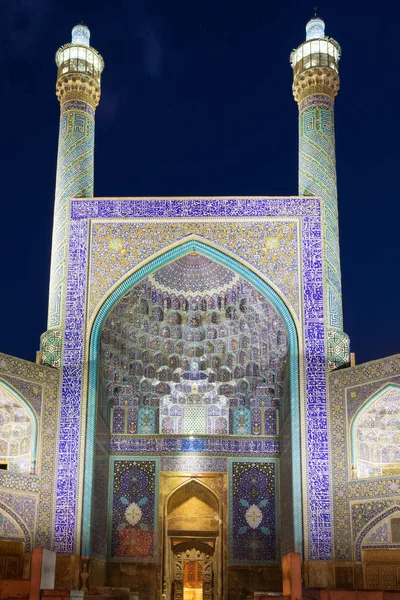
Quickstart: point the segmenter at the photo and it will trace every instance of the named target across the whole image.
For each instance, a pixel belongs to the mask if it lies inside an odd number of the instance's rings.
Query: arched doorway
[[[221,550],[223,519],[221,504],[219,499],[215,493],[196,479],[191,479],[172,492],[166,500],[164,521],[165,525],[164,534],[164,579],[163,586],[167,593],[167,597],[173,600],[212,600],[220,595],[218,591],[221,586],[221,577],[220,568],[222,563]],[[214,588],[218,592],[214,596]]]
[[[190,542],[177,543],[173,550],[172,556],[173,560],[173,578],[171,599],[175,600],[213,600],[214,596],[213,582],[214,568],[214,562],[213,549],[206,544],[194,540]]]

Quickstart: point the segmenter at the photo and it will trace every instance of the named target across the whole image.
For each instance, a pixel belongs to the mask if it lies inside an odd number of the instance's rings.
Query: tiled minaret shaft
[[[62,330],[64,317],[63,310],[65,295],[67,252],[66,242],[67,200],[72,197],[80,197],[84,198],[93,196],[95,111],[100,99],[100,90],[101,74],[104,67],[103,59],[97,51],[89,46],[90,32],[85,25],[76,25],[72,31],[72,42],[60,48],[56,55],[56,63],[58,68],[56,93],[60,103],[60,122],[52,246],[48,322],[48,330],[41,338],[41,363],[60,367]]]
[[[308,22],[306,28],[306,41],[292,52],[290,59],[293,70],[293,93],[299,108],[299,196],[320,196],[323,202],[323,222],[325,257],[325,304],[327,317],[326,324],[328,332],[328,368],[333,369],[349,363],[349,343],[347,335],[343,331],[342,301],[339,238],[336,169],[334,116],[334,101],[339,89],[338,63],[340,56],[340,46],[336,41],[325,36],[325,23],[316,17]]]

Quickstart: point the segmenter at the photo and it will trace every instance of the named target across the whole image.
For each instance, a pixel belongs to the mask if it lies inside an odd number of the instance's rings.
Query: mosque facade
[[[340,44],[325,35],[324,22],[315,16],[306,26],[306,41],[292,52],[293,92],[299,111],[299,197],[194,197],[98,198],[93,196],[95,111],[99,101],[103,57],[89,45],[89,30],[82,24],[72,30],[72,42],[57,50],[57,94],[61,108],[47,332],[43,334],[37,363],[0,354],[0,578],[29,576],[31,551],[37,547],[57,551],[56,588],[67,589],[101,586],[128,586],[141,598],[170,600],[245,598],[255,592],[281,590],[281,558],[289,552],[300,553],[305,587],[359,589],[400,589],[400,354],[355,366],[343,328],[334,134],[334,101],[339,89]]]

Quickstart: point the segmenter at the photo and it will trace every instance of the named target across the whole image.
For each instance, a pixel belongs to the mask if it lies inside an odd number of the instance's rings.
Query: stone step
[[[110,594],[104,593],[106,594],[93,594],[85,593],[84,598],[84,600],[129,600],[129,592],[121,594],[116,593]]]
[[[130,591],[130,587],[121,587],[103,586],[99,586],[94,588],[90,588],[85,594],[85,598],[89,595],[94,596],[105,595],[114,597],[118,595],[129,596]]]
[[[85,600],[129,600],[130,590],[128,587],[95,587],[97,588],[92,588],[85,592],[84,597]]]

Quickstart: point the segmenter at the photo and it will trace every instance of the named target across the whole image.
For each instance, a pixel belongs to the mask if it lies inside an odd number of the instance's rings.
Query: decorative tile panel
[[[263,564],[276,562],[278,558],[277,550],[279,541],[277,527],[277,461],[269,461],[240,459],[229,461],[229,564]]]
[[[197,472],[227,472],[227,458],[217,458],[181,455],[176,457],[173,456],[160,458],[160,471],[181,472],[188,472],[192,473]]]
[[[110,558],[129,560],[133,562],[155,562],[158,558],[158,546],[157,542],[158,528],[158,459],[122,459],[111,458],[111,483],[110,488],[112,496],[109,503],[112,507],[109,528],[111,533]]]
[[[215,221],[195,222],[183,219],[177,222],[163,223],[161,236],[159,222],[140,221],[133,223],[118,223],[96,222],[92,224],[92,242],[90,264],[90,314],[112,286],[137,265],[153,255],[190,234],[196,234],[233,252],[259,269],[281,290],[294,310],[298,313],[299,307],[298,238],[296,223],[282,220],[275,222],[270,219],[259,222],[222,222]]]
[[[110,441],[111,453],[116,454],[143,455],[152,454],[156,455],[160,454],[174,453],[178,454],[185,453],[192,454],[190,453],[218,456],[241,455],[258,456],[256,455],[279,456],[279,441],[266,439],[248,439],[218,436],[214,437],[200,437],[192,436],[183,438],[178,436],[173,437],[163,436],[146,436],[146,438],[126,435],[124,436],[113,436]]]

